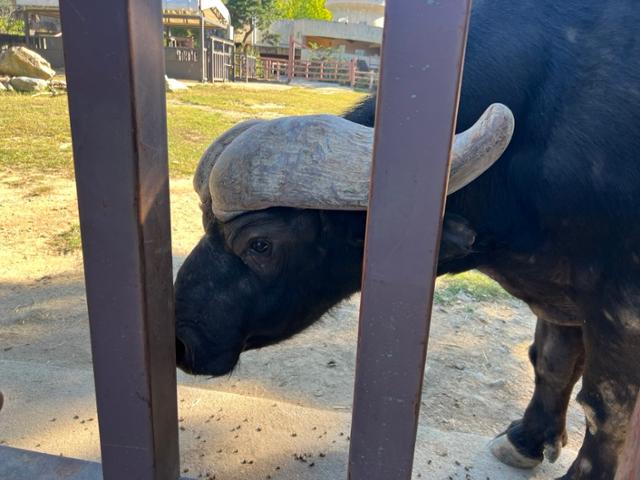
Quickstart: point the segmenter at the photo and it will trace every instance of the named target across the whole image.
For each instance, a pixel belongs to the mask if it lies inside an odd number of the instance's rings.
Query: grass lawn
[[[273,118],[280,115],[323,113],[340,114],[365,97],[364,94],[344,89],[332,89],[329,95],[326,89],[312,89],[297,87],[287,89],[244,87],[236,85],[197,85],[184,92],[167,94],[170,169],[172,176],[191,176],[201,155],[214,138],[238,122],[250,118]],[[46,95],[35,96],[6,92],[0,94],[0,169],[33,174],[51,173],[72,178],[72,154],[66,95],[53,97]]]

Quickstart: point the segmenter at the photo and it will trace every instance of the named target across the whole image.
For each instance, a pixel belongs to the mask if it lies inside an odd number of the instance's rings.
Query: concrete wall
[[[202,77],[202,61],[199,49],[193,49],[165,47],[165,55],[166,73],[169,77],[179,79],[200,81]],[[53,68],[60,71],[64,69],[64,58],[62,37],[37,37],[32,39],[33,45],[26,45],[24,37],[18,36],[0,36],[0,47],[4,44],[11,45],[23,45],[36,52],[48,61]],[[1,41],[5,38],[5,42]]]
[[[31,44],[27,44],[26,38],[22,35],[0,35],[0,47],[13,45],[26,47],[40,55],[51,64],[52,68],[59,70],[64,69],[64,57],[62,39],[61,37],[39,37],[31,39]]]
[[[165,47],[165,56],[166,74],[171,78],[200,81],[202,77],[202,61],[200,49],[194,49]]]

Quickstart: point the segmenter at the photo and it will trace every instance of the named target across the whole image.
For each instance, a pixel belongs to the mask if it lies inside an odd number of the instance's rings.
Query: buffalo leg
[[[494,439],[491,445],[491,451],[503,463],[520,468],[532,468],[542,462],[545,456],[551,463],[556,460],[567,441],[566,424],[566,414],[573,387],[582,374],[584,362],[584,351],[581,327],[556,325],[539,318],[537,323],[534,344],[530,347],[529,356],[535,370],[535,388],[533,396],[522,419],[513,422],[505,432]]]
[[[636,316],[626,309],[604,309],[597,310],[603,314],[603,318],[591,320],[585,328],[586,362],[582,388],[578,396],[578,401],[584,409],[587,425],[584,441],[577,458],[563,480],[613,480],[623,448],[640,384],[640,369],[638,365],[638,356],[640,352],[640,315]]]

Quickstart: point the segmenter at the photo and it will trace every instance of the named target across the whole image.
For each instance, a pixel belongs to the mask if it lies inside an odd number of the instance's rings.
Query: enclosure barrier
[[[102,457],[102,465],[0,447],[0,477],[12,479],[98,479],[111,480],[177,480],[179,467],[166,128],[161,8],[159,0],[61,0],[72,134],[81,225]],[[387,1],[369,214],[368,219],[349,468],[349,480],[406,480],[411,478],[440,232],[471,0],[391,0]],[[631,469],[637,473],[639,420],[628,446]],[[404,45],[423,45],[417,52],[407,50]],[[622,473],[617,480],[638,480]],[[291,76],[293,63],[286,65]]]
[[[454,134],[471,2],[467,0],[428,2],[421,0],[387,1],[385,17],[380,86],[377,102],[377,116],[365,251],[349,466],[350,480],[375,480],[410,479],[418,424],[439,244],[449,167],[449,160]],[[405,45],[422,45],[422,49],[408,50]]]

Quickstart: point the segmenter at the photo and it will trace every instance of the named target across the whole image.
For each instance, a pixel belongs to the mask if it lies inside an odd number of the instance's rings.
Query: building
[[[273,23],[268,31],[258,32],[255,44],[262,56],[284,58],[288,56],[289,41],[292,37],[300,49],[299,58],[303,60],[309,60],[330,58],[347,61],[355,59],[367,64],[369,68],[377,69],[379,65],[385,5],[384,0],[326,0],[325,7],[332,12],[333,21],[307,20],[282,20]]]
[[[211,76],[211,61],[207,61],[207,48],[214,44],[214,49],[226,51],[233,34],[228,10],[221,0],[162,0],[164,32],[166,70],[169,76],[182,79],[203,80]],[[60,23],[59,0],[16,0],[16,5],[25,17],[25,30],[23,39],[16,39],[15,44],[26,44],[50,62],[53,68],[61,69],[65,66],[62,47],[62,32]]]
[[[325,7],[331,11],[335,22],[341,23],[360,24],[364,24],[382,28],[384,25],[384,14],[385,4],[384,0],[325,0]]]

